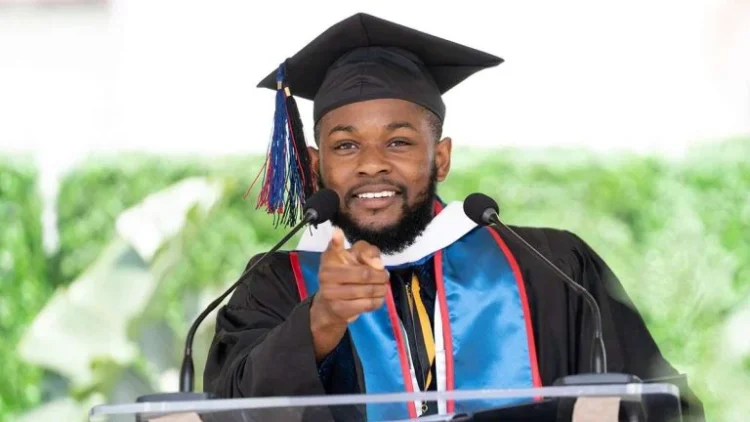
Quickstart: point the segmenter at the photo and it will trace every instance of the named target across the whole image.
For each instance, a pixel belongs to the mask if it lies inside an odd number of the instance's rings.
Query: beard
[[[378,228],[363,227],[349,214],[340,210],[330,219],[331,223],[343,231],[348,241],[353,244],[361,239],[379,248],[382,253],[391,254],[400,252],[413,244],[416,239],[424,230],[434,216],[434,204],[437,188],[437,168],[433,162],[427,187],[423,191],[416,194],[416,203],[408,205],[409,190],[406,186],[398,185],[403,199],[401,216],[398,221],[390,225]],[[367,184],[380,183],[395,184],[381,179]],[[326,188],[321,176],[318,182],[319,187]],[[352,197],[351,193],[347,193],[345,201],[350,201]],[[349,190],[352,191],[360,187],[360,185]]]

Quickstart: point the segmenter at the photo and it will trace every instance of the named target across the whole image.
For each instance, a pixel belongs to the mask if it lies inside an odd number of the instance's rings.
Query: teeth
[[[366,198],[370,199],[377,198],[391,197],[395,195],[395,191],[383,191],[381,192],[371,192],[359,194],[356,196],[359,198]]]

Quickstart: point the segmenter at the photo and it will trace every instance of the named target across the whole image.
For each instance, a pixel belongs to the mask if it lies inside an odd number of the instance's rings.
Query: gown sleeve
[[[288,255],[282,252],[271,255],[244,279],[225,306],[217,314],[215,335],[208,354],[204,374],[204,390],[223,398],[270,396],[315,395],[325,394],[319,375],[313,348],[309,308],[313,295],[300,302]],[[249,262],[248,267],[258,260],[257,255]]]
[[[681,374],[666,360],[648,329],[642,317],[628,296],[619,280],[601,257],[579,237],[569,232],[565,232],[572,243],[571,272],[575,275],[574,279],[580,283],[594,296],[602,312],[604,338],[608,356],[608,371],[632,374],[647,382],[659,378],[671,378],[667,382],[676,384],[680,389],[683,418],[687,421],[704,421],[703,405],[689,387],[685,376],[680,380]],[[591,347],[593,335],[593,325],[590,311],[580,297],[578,299],[576,320],[579,322],[575,340],[578,345],[577,364],[578,370],[584,372],[590,370]]]

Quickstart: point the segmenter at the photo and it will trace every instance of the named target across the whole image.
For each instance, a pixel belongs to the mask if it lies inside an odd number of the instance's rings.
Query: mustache
[[[398,191],[405,196],[409,188],[405,185],[398,183],[386,178],[381,178],[379,179],[369,180],[361,182],[353,186],[347,190],[345,197],[345,201],[348,202],[352,201],[354,199],[355,191],[373,185],[385,185],[394,187]]]

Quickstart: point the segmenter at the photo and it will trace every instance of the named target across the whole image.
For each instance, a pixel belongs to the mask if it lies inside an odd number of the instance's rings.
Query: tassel
[[[295,150],[298,160],[297,164],[302,176],[302,187],[305,200],[314,193],[317,185],[313,179],[313,174],[310,164],[309,154],[307,150],[307,143],[304,136],[304,130],[303,125],[295,98],[291,94],[288,86],[285,90],[290,129],[293,137]]]
[[[274,215],[274,226],[283,225],[288,227],[295,225],[301,216],[305,201],[314,191],[314,182],[309,164],[309,156],[297,105],[286,83],[285,65],[281,64],[277,72],[277,81],[276,104],[274,116],[274,128],[265,163],[260,172],[265,172],[263,185],[257,201],[256,208],[265,207],[267,212]]]

